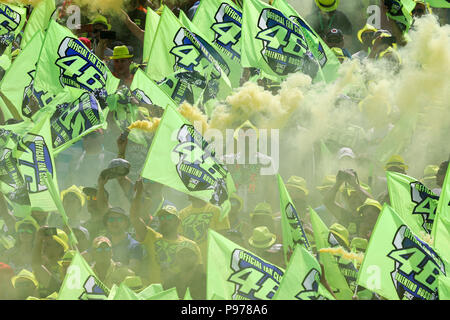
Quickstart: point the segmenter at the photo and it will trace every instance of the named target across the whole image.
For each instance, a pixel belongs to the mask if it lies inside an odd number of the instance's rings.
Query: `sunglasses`
[[[24,233],[33,234],[34,232],[33,230],[27,229],[20,229],[19,228],[18,233]]]
[[[169,221],[174,219],[175,217],[176,219],[176,216],[171,214],[167,215],[165,215],[159,216],[159,220],[162,221],[166,220]]]
[[[109,247],[98,247],[100,248],[96,248],[95,251],[100,253],[103,252],[107,252],[111,251],[111,248]]]
[[[120,222],[121,222],[125,219],[122,217],[109,217],[107,220],[107,222],[117,222],[115,221]]]

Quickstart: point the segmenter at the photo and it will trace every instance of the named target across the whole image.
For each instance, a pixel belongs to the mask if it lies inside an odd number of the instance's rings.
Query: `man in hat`
[[[282,244],[277,243],[277,236],[271,232],[266,226],[260,226],[253,229],[252,236],[248,240],[250,250],[263,259],[280,267],[285,268],[286,266],[284,261],[284,257],[282,248]]]
[[[112,255],[112,245],[110,240],[107,237],[101,236],[94,239],[92,245],[91,253],[93,264],[91,265],[92,269],[102,283],[108,287],[111,288],[113,284],[119,285],[124,281],[127,276],[133,276],[135,275],[133,271],[124,266],[120,263],[113,260]]]
[[[349,59],[353,58],[352,57],[347,49],[345,48],[344,43],[344,36],[341,30],[336,28],[331,28],[326,34],[324,40],[326,43],[332,50],[336,48],[341,50],[342,53],[345,58]]]
[[[424,173],[422,178],[420,181],[425,185],[431,190],[437,187],[436,180],[436,176],[439,169],[439,166],[435,165],[427,165],[424,170]]]
[[[85,226],[89,232],[91,238],[106,234],[106,227],[103,222],[103,218],[105,214],[109,207],[108,200],[109,194],[105,189],[102,195],[101,203],[100,204],[99,194],[96,188],[90,187],[84,187],[83,190],[86,200],[86,206],[87,210],[91,217],[85,224]]]
[[[408,167],[405,163],[404,159],[399,155],[392,155],[385,165],[384,169],[385,171],[396,172],[402,174],[407,174]],[[390,199],[386,183],[386,178],[382,177],[382,181],[384,185],[383,189],[385,190],[377,196],[376,200],[382,204],[386,203],[390,204]]]
[[[125,85],[129,88],[133,80],[134,76],[131,72],[130,68],[132,61],[133,55],[129,53],[129,48],[124,45],[114,47],[113,55],[109,58],[113,61],[113,72],[112,72],[114,76],[121,80],[119,85]]]
[[[178,231],[181,223],[179,213],[175,206],[168,204],[163,205],[156,214],[159,221],[159,233],[144,223],[139,212],[143,210],[141,198],[144,188],[142,178],[136,182],[136,194],[131,205],[130,216],[131,223],[136,232],[136,239],[143,244],[148,254],[145,267],[149,274],[142,275],[149,283],[162,283],[164,273],[172,266],[177,247],[181,245],[189,245],[196,248],[200,262],[201,258],[200,248],[195,242],[180,235]]]
[[[344,39],[345,47],[352,48],[352,24],[346,15],[341,11],[337,9],[339,5],[339,0],[315,0],[316,7],[313,13],[306,17],[306,20],[312,28],[314,30],[318,33],[320,37],[324,38],[328,31],[334,28],[341,30],[344,35]]]
[[[359,215],[358,219],[357,228],[359,237],[369,240],[373,229],[375,225],[378,218],[379,213],[381,212],[382,208],[381,204],[377,201],[368,197],[361,206],[356,209]]]
[[[192,196],[188,196],[189,200],[192,203],[187,207],[181,210],[179,214],[181,222],[182,232],[183,236],[194,241],[199,245],[203,259],[203,262],[206,266],[207,246],[207,233],[209,228],[223,234],[230,229],[230,224],[227,216],[220,220],[221,212],[220,208],[200,199],[196,198]]]
[[[436,188],[432,190],[436,195],[440,195],[442,191],[442,189],[447,171],[449,166],[449,161],[443,161],[439,166],[438,172],[436,174],[436,180],[437,188]]]
[[[16,292],[16,299],[21,300],[26,300],[29,296],[35,297],[37,294],[38,283],[33,273],[28,270],[24,269],[11,279],[11,280]]]
[[[370,52],[370,48],[371,48],[374,35],[378,30],[378,29],[371,25],[366,23],[366,25],[358,31],[357,36],[357,37],[359,41],[362,45],[362,49],[351,56],[354,58],[361,60],[359,61],[364,61],[368,56]]]
[[[252,230],[257,227],[264,226],[268,228],[271,232],[275,232],[277,229],[279,230],[280,228],[276,228],[272,208],[270,204],[265,202],[261,202],[256,205],[254,209],[250,214],[250,226]],[[278,236],[281,241],[281,231]],[[251,235],[251,230],[249,235]]]
[[[124,266],[126,266],[136,273],[139,273],[141,269],[141,264],[143,257],[143,248],[128,232],[130,225],[129,217],[123,209],[119,207],[115,207],[109,209],[105,214],[103,218],[104,225],[106,226],[107,232],[107,236],[111,241],[112,257],[114,261],[119,262]]]

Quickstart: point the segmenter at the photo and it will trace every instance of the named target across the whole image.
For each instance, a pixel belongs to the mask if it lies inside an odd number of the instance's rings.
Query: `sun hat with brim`
[[[112,247],[112,243],[111,243],[110,239],[104,236],[98,236],[100,237],[96,237],[93,241],[92,247],[95,249],[99,248],[101,244],[105,243],[110,247]]]
[[[271,207],[269,203],[263,202],[262,203],[258,203],[255,207],[254,211],[250,213],[250,217],[261,215],[273,216],[273,212]]]
[[[424,170],[424,175],[422,179],[422,181],[426,182],[431,181],[435,181],[437,173],[439,169],[439,166],[435,165],[428,165]]]
[[[356,157],[352,149],[347,147],[342,147],[338,152],[338,157],[337,157],[339,160],[345,157],[349,157],[353,159]]]
[[[63,201],[65,196],[68,194],[72,193],[75,194],[80,201],[81,202],[81,206],[84,206],[85,202],[85,197],[82,190],[75,185],[72,185],[72,186],[65,190],[61,191],[61,200]]]
[[[376,208],[380,211],[382,210],[382,206],[381,205],[377,200],[369,198],[366,198],[365,202],[360,206],[357,209],[358,212],[362,211],[360,210],[368,206],[372,206]]]
[[[409,169],[408,168],[408,167],[405,163],[404,159],[399,155],[393,155],[387,162],[385,166],[385,170],[387,170],[391,167],[399,167],[404,169],[405,170]]]
[[[118,46],[114,47],[113,54],[110,58],[111,60],[124,59],[128,59],[133,57],[132,53],[131,55],[127,46],[123,45],[124,46]]]
[[[250,237],[248,241],[250,245],[256,248],[264,249],[269,248],[276,242],[276,235],[270,232],[268,228],[265,226],[262,226],[254,228],[252,236]]]
[[[335,11],[337,8],[339,4],[339,0],[315,0],[317,6],[323,11],[328,12]]]
[[[57,235],[53,235],[52,238],[61,245],[65,253],[66,252],[69,250],[68,240],[68,237],[66,233],[62,230],[60,229],[56,229],[57,231]]]
[[[24,269],[22,269],[18,274],[11,279],[11,281],[14,287],[16,286],[16,281],[20,279],[25,279],[31,281],[36,286],[34,287],[38,287],[38,282],[36,278],[33,273],[28,270]]]
[[[286,184],[286,187],[289,188],[295,188],[300,190],[304,192],[306,196],[309,194],[309,190],[307,188],[306,181],[304,178],[297,176],[291,176],[288,180]]]
[[[378,29],[373,26],[369,24],[366,24],[363,28],[359,30],[357,34],[358,40],[362,43],[363,43],[362,38],[362,34],[366,32],[374,32],[374,33],[378,31]]]
[[[336,182],[336,176],[334,175],[326,175],[323,180],[321,185],[316,187],[316,189],[321,190],[327,190],[332,188]]]
[[[16,233],[19,230],[20,226],[25,225],[29,225],[35,228],[36,232],[40,227],[39,225],[36,221],[32,216],[28,216],[23,219],[17,222],[16,221],[15,228]]]
[[[349,244],[349,231],[342,225],[338,223],[335,223],[329,227],[331,228],[329,229],[332,234],[338,237],[345,243],[348,248]]]
[[[176,207],[172,205],[168,204],[164,204],[161,209],[156,213],[156,216],[159,216],[165,213],[174,215],[178,218],[180,218],[179,213]]]
[[[351,249],[355,249],[359,251],[366,251],[368,244],[368,243],[367,239],[362,238],[358,237],[356,237],[352,239],[350,246]]]
[[[111,25],[109,24],[107,19],[106,17],[101,15],[97,15],[90,23],[91,25],[98,24],[102,24],[107,27],[107,30],[109,30],[111,29]]]

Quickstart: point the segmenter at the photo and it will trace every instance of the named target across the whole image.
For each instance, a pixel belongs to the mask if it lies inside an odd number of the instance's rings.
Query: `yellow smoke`
[[[117,14],[121,13],[121,10],[124,6],[126,0],[73,0],[73,4],[77,5],[88,11],[90,15],[98,13],[107,14]]]
[[[209,129],[208,119],[206,115],[200,110],[197,107],[193,106],[186,102],[183,102],[179,108],[178,109],[178,110],[182,116],[195,125],[196,123],[201,124],[201,128],[196,129],[198,130],[201,129],[202,133]]]
[[[149,120],[138,120],[132,123],[128,128],[130,130],[136,129],[152,133],[156,132],[160,122],[160,118],[149,118]]]
[[[342,248],[343,247],[339,247],[337,248],[323,248],[319,250],[319,252],[324,253],[330,253],[334,255],[343,257],[345,259],[350,260],[354,260],[361,264],[364,258],[364,254],[363,253],[359,253],[349,252]]]

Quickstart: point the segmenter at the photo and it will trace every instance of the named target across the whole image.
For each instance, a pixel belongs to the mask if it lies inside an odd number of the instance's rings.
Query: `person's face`
[[[82,207],[80,199],[74,194],[73,193],[69,193],[64,196],[63,203],[64,208],[66,212],[66,213],[70,219],[76,219],[80,214]]]
[[[163,213],[159,215],[158,216],[158,217],[160,224],[159,226],[161,234],[166,235],[174,232],[178,229],[179,221],[178,217],[172,214],[167,213]]]
[[[15,288],[17,299],[21,300],[25,300],[27,297],[36,295],[36,288],[34,284],[31,280],[20,278],[16,280],[15,284]]]
[[[96,262],[101,263],[106,263],[110,261],[112,257],[112,252],[111,248],[108,244],[103,242],[104,243],[101,243],[99,247],[93,249],[93,257]]]
[[[368,206],[361,209],[361,215],[362,213],[361,221],[359,227],[359,236],[368,239],[370,238],[372,231],[376,223],[379,214],[379,210],[376,208],[372,206]]]
[[[91,213],[96,213],[94,212],[98,211],[97,200],[94,200],[92,198],[94,197],[90,196],[91,197],[91,200],[87,200],[86,203],[88,212]],[[96,199],[96,197],[94,198]]]
[[[127,219],[123,215],[115,213],[110,213],[108,216],[106,225],[109,232],[113,234],[119,234],[125,232],[127,227]]]
[[[114,71],[119,75],[126,75],[129,73],[129,69],[131,64],[131,59],[114,59],[113,61]]]
[[[362,33],[361,37],[362,43],[366,48],[370,47],[372,44],[372,43],[374,32],[370,31],[369,31]]]
[[[35,231],[34,227],[33,227],[29,225],[21,225],[18,229],[17,233],[18,231],[19,238],[21,243],[27,243],[29,244],[33,242],[34,241]]]
[[[44,240],[43,245],[43,251],[44,253],[50,261],[56,261],[60,260],[63,256],[64,254],[64,250],[58,242],[51,237],[48,237]]]
[[[269,230],[273,231],[274,229],[274,222],[272,216],[266,215],[254,215],[251,219],[251,223],[253,228],[255,228],[261,226],[266,226]]]

